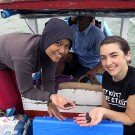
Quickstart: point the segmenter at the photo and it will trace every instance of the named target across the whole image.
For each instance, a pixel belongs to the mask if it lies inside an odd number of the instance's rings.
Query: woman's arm
[[[130,95],[127,101],[127,108],[125,112],[118,112],[103,108],[100,109],[103,111],[103,114],[105,117],[114,121],[121,122],[125,125],[133,125],[131,124],[135,123],[135,95],[132,95],[131,97]]]
[[[135,105],[134,107],[135,103],[135,95],[132,95],[131,97],[130,95],[127,101],[127,108],[125,112],[119,112],[108,109],[107,108],[99,107],[94,108],[93,110],[89,112],[89,116],[91,117],[91,122],[89,123],[87,123],[86,117],[85,119],[86,114],[79,114],[79,116],[75,118],[75,122],[79,124],[81,126],[92,126],[96,125],[102,121],[103,117],[107,118],[113,121],[120,122],[121,122],[125,125],[133,125],[131,124],[135,123]],[[107,107],[105,103],[104,105]]]
[[[25,60],[27,61],[23,60],[19,60],[17,61],[18,60],[14,61],[14,68],[17,82],[18,86],[19,89],[22,96],[29,99],[34,100],[48,101],[49,99],[50,92],[48,91],[44,91],[34,87],[32,78],[33,68],[33,63],[32,65],[31,61]]]

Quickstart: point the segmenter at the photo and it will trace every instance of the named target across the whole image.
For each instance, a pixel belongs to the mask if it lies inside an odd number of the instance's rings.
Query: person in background
[[[76,80],[81,77],[81,76],[86,75],[90,78],[93,78],[99,69],[102,67],[100,62],[99,51],[99,46],[101,42],[105,37],[103,32],[97,27],[95,25],[95,18],[92,17],[87,15],[80,15],[76,17],[77,18],[71,17],[69,19],[69,24],[73,34],[73,43],[72,48],[73,52],[68,53],[68,54],[65,59],[66,59],[65,67],[63,73],[68,75],[72,74]]]
[[[121,37],[117,36],[112,36],[105,38],[105,40],[101,43],[100,48],[100,57],[102,65],[105,70],[105,71],[103,75],[103,80],[102,84],[103,90],[102,107],[97,107],[92,110],[88,113],[91,118],[91,122],[87,123],[86,117],[85,119],[86,114],[79,114],[79,116],[75,118],[75,122],[79,124],[81,126],[94,126],[101,122],[103,118],[105,118],[118,122],[122,122],[124,126],[124,135],[134,135],[135,133],[135,68],[129,65],[129,63],[131,60],[130,48],[126,40]]]
[[[72,24],[77,24],[77,18],[75,16],[71,16],[67,18],[65,18],[65,20],[68,24],[70,26],[74,25]],[[95,19],[96,18],[91,16],[92,19],[91,24],[94,24],[92,25],[96,26],[101,29],[101,22]],[[89,15],[84,15],[87,16]]]
[[[41,35],[32,34],[28,33],[12,33],[5,35],[0,36],[0,94],[0,110],[5,110],[9,108],[16,107],[16,113],[23,113],[23,108],[22,103],[21,96],[30,99],[34,100],[47,101],[49,106],[48,105],[48,109],[50,116],[55,115],[59,120],[66,119],[58,110],[57,107],[64,109],[71,109],[75,107],[74,102],[63,97],[55,93],[55,72],[57,64],[61,58],[68,53],[71,47],[72,43],[72,33],[68,25],[61,19],[54,18],[49,20],[44,29]],[[42,74],[41,76],[43,86],[42,90],[34,87],[32,78],[32,74],[39,71],[42,70]],[[72,106],[66,108],[63,106],[69,102]]]

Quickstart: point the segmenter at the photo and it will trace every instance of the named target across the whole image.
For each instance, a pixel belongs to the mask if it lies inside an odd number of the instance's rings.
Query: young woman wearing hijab
[[[110,36],[112,37],[108,37],[104,40],[102,42],[100,46],[100,54],[101,62],[103,67],[106,71],[103,75],[103,80],[102,84],[103,90],[103,94],[102,107],[97,107],[92,110],[88,113],[91,118],[91,123],[87,123],[86,117],[85,119],[86,114],[79,114],[79,116],[75,118],[75,122],[81,125],[82,126],[92,126],[96,125],[101,122],[102,118],[107,118],[113,121],[119,122],[123,122],[124,130],[123,135],[135,135],[135,68],[129,65],[129,64],[131,60],[130,48],[126,40],[118,36]]]
[[[48,101],[50,107],[49,112],[50,116],[54,115],[60,120],[66,118],[60,113],[58,113],[57,107],[64,109],[71,109],[75,107],[74,102],[67,99],[55,93],[55,72],[57,63],[62,57],[68,53],[71,47],[72,43],[72,34],[68,25],[61,19],[54,18],[49,20],[44,29],[42,35],[39,35],[27,33],[13,33],[5,35],[0,36],[0,110],[5,110],[12,107],[16,106],[16,113],[23,113],[23,110],[21,96],[30,99],[35,100]],[[39,71],[42,70],[42,78],[43,90],[38,89],[33,86],[32,74]],[[64,105],[69,103],[73,106],[65,108]]]

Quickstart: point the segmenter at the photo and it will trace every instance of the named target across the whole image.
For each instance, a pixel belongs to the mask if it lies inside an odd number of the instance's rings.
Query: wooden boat
[[[9,0],[0,0],[0,9],[7,9],[4,11],[8,11],[8,16],[16,14],[20,14],[20,17],[29,19],[34,25],[32,25],[34,30],[36,34],[37,33],[37,29],[38,27],[36,23],[37,18],[52,16],[69,16],[72,12],[72,14],[76,14],[79,12],[87,12],[91,15],[94,15],[98,17],[121,17],[122,19],[121,36],[125,37],[126,39],[127,33],[128,33],[126,28],[124,31],[124,25],[128,26],[129,21],[129,17],[135,16],[135,1],[129,0],[82,0],[84,1],[78,0],[47,0],[13,0],[15,1]],[[98,92],[90,90],[90,91],[82,89],[62,89],[64,90],[59,90],[58,93],[66,97],[75,101],[78,106],[74,109],[67,112],[69,113],[69,112],[74,114],[88,111],[95,106],[100,105],[101,105],[101,96],[102,92]],[[33,101],[26,99],[23,98],[24,103],[24,107],[26,111],[27,114],[31,117],[33,117],[37,115],[46,115],[46,110],[45,112],[43,111],[48,109],[44,106],[47,104],[39,101]],[[103,25],[101,29],[105,26]],[[66,113],[65,110],[64,113]],[[3,13],[2,11],[1,14]]]

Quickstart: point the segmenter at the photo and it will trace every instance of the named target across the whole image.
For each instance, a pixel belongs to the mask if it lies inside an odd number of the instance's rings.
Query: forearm
[[[130,117],[128,116],[129,115],[124,112],[118,112],[114,111],[104,108],[102,108],[102,111],[104,115],[103,114],[104,117],[109,119],[113,121],[120,122],[121,122],[125,125],[132,125],[134,123]]]
[[[50,96],[50,92],[41,90],[36,88],[32,88],[32,89],[25,91],[21,92],[22,97],[23,97],[33,100],[37,100],[45,102],[43,101],[49,101]]]

